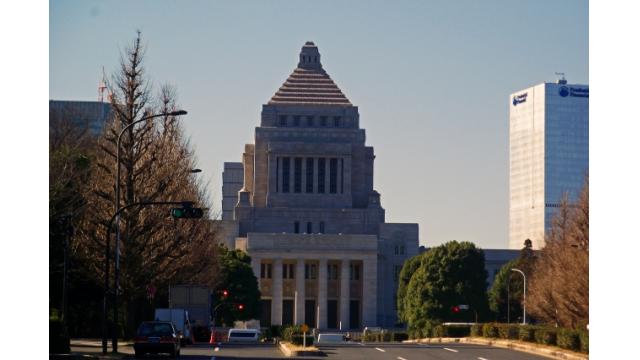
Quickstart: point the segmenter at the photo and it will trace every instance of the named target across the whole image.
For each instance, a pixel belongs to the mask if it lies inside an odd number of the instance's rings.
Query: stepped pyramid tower
[[[260,124],[255,130],[254,143],[245,145],[241,162],[224,163],[222,218],[226,231],[223,242],[229,247],[245,251],[251,256],[254,272],[259,281],[262,311],[261,326],[289,324],[308,324],[311,328],[351,330],[371,326],[392,326],[396,324],[395,296],[398,276],[404,260],[418,253],[418,224],[387,224],[379,193],[374,190],[373,178],[374,150],[365,144],[365,130],[360,128],[358,111],[323,68],[318,47],[312,42],[306,42],[300,52],[297,66],[267,104],[263,105]]]

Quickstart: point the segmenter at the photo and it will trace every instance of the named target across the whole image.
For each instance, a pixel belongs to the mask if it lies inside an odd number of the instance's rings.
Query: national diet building
[[[262,108],[260,123],[255,129],[254,143],[245,145],[241,162],[225,162],[223,176],[223,209],[222,222],[226,231],[225,242],[228,247],[243,250],[250,255],[261,293],[261,326],[295,324],[304,324],[320,329],[360,329],[366,326],[393,327],[396,323],[396,293],[400,269],[406,259],[418,254],[418,223],[386,223],[380,195],[374,188],[374,148],[365,144],[365,130],[360,128],[358,108],[351,103],[321,66],[321,55],[313,42],[306,42],[302,48],[297,66],[271,99]]]

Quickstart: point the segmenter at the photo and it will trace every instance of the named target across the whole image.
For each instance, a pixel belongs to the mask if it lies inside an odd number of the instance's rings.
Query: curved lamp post
[[[520,270],[515,268],[512,268],[511,271],[517,272],[521,274],[523,277],[524,282],[523,297],[523,325],[527,324],[526,323],[526,277],[523,271]]]
[[[146,116],[129,124],[120,131],[117,141],[116,157],[117,169],[116,173],[115,204],[115,208],[117,215],[115,220],[116,224],[115,262],[114,273],[115,271],[115,280],[113,302],[114,313],[113,315],[114,326],[117,326],[118,320],[118,306],[119,272],[120,248],[120,229],[119,225],[120,215],[119,211],[120,207],[120,150],[121,138],[125,131],[129,129],[133,126],[139,123],[147,120],[164,116],[173,116],[186,115],[187,111],[183,110],[179,110],[168,113],[164,113]],[[112,348],[115,354],[117,351],[117,329],[114,329]],[[108,266],[106,269],[108,275]]]

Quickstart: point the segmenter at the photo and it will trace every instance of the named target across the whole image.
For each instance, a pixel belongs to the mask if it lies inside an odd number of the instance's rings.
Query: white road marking
[[[487,359],[482,357],[478,357],[478,360],[489,360]]]
[[[458,350],[447,348],[445,347],[444,349],[452,352],[456,352],[457,354]]]
[[[397,359],[400,360],[408,360],[402,357],[399,357],[398,355]]]
[[[386,351],[380,348],[376,347],[375,349],[381,352],[386,352]]]

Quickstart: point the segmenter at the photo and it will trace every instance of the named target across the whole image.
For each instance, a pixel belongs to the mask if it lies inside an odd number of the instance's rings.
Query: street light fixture
[[[117,139],[116,160],[117,171],[116,169],[115,208],[117,215],[115,222],[116,222],[116,232],[115,257],[115,278],[113,302],[114,311],[113,315],[115,327],[117,326],[118,320],[118,305],[119,273],[120,251],[120,228],[119,224],[120,216],[119,212],[120,208],[120,150],[121,138],[125,131],[137,124],[144,121],[164,116],[173,116],[186,115],[188,111],[182,110],[178,110],[167,113],[164,113],[146,116],[125,126],[120,132]],[[117,352],[117,331],[114,330],[113,342],[112,344],[114,354]]]
[[[517,272],[521,274],[523,277],[524,282],[523,297],[523,325],[527,324],[526,323],[526,277],[523,271],[520,270],[515,268],[512,268],[511,271]]]

